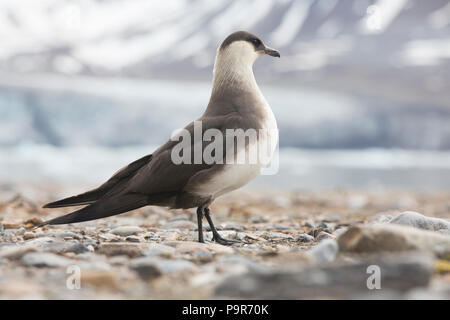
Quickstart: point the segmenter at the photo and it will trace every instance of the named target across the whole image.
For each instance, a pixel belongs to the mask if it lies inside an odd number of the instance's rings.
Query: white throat
[[[223,90],[228,88],[241,89],[244,91],[259,90],[253,72],[253,64],[259,55],[249,43],[244,41],[235,41],[223,50],[219,49],[217,54],[214,68],[213,91]]]

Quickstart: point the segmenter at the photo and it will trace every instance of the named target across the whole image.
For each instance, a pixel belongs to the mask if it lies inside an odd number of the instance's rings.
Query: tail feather
[[[106,182],[98,188],[79,195],[70,197],[54,202],[46,204],[43,208],[55,208],[85,205],[93,203],[97,201],[106,195],[112,195],[120,193],[127,182],[138,170],[151,161],[153,155],[148,155],[138,160],[137,160],[120,170],[115,174]]]
[[[49,203],[43,206],[43,208],[57,208],[73,206],[85,205],[90,204],[96,201],[100,198],[105,194],[105,190],[103,190],[96,189],[79,195],[66,198],[55,202]]]
[[[148,205],[148,196],[141,194],[127,194],[101,200],[100,200],[86,207],[71,213],[45,222],[38,226],[39,227],[47,225],[56,225],[82,222],[94,220],[115,215],[136,209]]]

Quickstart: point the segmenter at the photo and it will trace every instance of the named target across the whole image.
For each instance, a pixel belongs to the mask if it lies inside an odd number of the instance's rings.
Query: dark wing
[[[171,206],[172,202],[192,177],[204,170],[210,169],[215,164],[175,164],[172,160],[172,148],[180,142],[177,141],[169,141],[150,156],[145,157],[131,164],[120,171],[107,182],[97,189],[82,195],[57,202],[61,206],[68,203],[86,203],[86,201],[96,201],[86,207],[64,216],[45,222],[38,227],[51,224],[61,224],[83,222],[111,216],[139,208],[148,205],[158,205]],[[236,120],[228,116],[210,118],[203,122],[203,132],[210,128],[216,128],[222,131],[236,124]],[[188,129],[192,138],[194,127],[192,123],[184,129]],[[194,153],[194,139],[191,139],[191,149]],[[201,141],[202,145],[206,143]],[[91,200],[95,198],[99,200]]]
[[[120,170],[115,174],[109,180],[99,187],[95,189],[82,194],[63,199],[55,202],[50,203],[45,205],[44,208],[54,208],[76,206],[89,204],[94,202],[98,200],[107,194],[113,191],[117,191],[115,193],[124,187],[129,178],[133,176],[136,172],[151,161],[153,155],[148,155],[138,160],[137,160],[125,167]]]

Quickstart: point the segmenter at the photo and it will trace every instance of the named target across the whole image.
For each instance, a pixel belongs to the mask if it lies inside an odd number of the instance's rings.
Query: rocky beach
[[[48,210],[40,209],[44,203],[55,199],[55,194],[62,192],[61,186],[17,188],[3,184],[0,188],[0,299],[222,299],[226,298],[269,299],[450,299],[450,191],[365,190],[293,190],[289,191],[248,188],[220,198],[210,209],[223,237],[241,240],[241,243],[228,247],[211,242],[211,232],[205,231],[206,244],[197,243],[197,226],[195,210],[172,210],[156,207],[148,207],[126,214],[96,221],[73,225],[34,228],[37,223],[70,211],[66,209]]]

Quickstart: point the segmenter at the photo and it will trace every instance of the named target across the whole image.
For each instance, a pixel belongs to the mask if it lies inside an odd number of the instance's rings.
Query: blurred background
[[[97,185],[122,166],[152,151],[167,140],[174,129],[180,128],[201,114],[207,105],[211,88],[212,71],[216,49],[229,33],[239,30],[251,31],[281,52],[282,59],[263,57],[254,64],[255,75],[278,120],[280,132],[280,169],[277,175],[260,177],[249,186],[269,186],[282,189],[360,188],[376,189],[407,188],[424,190],[449,189],[450,183],[450,0],[347,0],[260,0],[246,1],[168,0],[164,1],[126,0],[0,0],[0,186],[12,190],[29,183],[44,185],[49,183]]]

